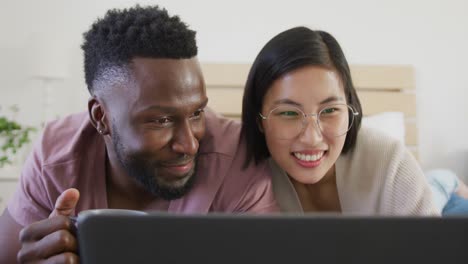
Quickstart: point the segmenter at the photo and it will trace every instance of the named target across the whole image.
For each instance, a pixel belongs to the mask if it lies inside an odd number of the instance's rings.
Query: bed
[[[363,125],[374,126],[403,141],[416,158],[418,158],[418,142],[416,118],[416,101],[414,79],[414,70],[412,66],[404,65],[351,65],[351,72],[354,83],[361,101],[364,116]],[[241,114],[243,89],[251,64],[231,63],[201,63],[209,98],[209,106],[218,112],[230,118],[239,119]]]

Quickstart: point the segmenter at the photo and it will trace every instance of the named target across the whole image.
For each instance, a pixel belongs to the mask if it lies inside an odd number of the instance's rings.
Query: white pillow
[[[404,113],[400,112],[383,112],[378,114],[367,116],[362,119],[362,126],[370,127],[378,130],[390,136],[399,140],[405,145],[405,130]]]

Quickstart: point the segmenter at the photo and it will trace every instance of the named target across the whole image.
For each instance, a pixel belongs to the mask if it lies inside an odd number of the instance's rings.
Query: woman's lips
[[[292,153],[292,155],[295,159],[296,163],[303,167],[308,168],[313,168],[318,167],[321,163],[323,159],[323,158],[326,154],[326,151],[318,152],[311,154],[296,152]]]

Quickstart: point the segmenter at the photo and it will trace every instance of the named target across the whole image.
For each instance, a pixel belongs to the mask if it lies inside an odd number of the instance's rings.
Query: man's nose
[[[172,147],[173,151],[183,154],[188,154],[186,155],[194,156],[198,152],[199,144],[198,139],[197,139],[193,130],[191,122],[188,119],[183,121],[180,125],[174,128],[174,135]]]

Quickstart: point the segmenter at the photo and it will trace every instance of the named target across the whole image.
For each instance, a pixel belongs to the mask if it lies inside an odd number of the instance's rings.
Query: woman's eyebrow
[[[294,105],[299,107],[300,105],[301,107],[301,104],[290,99],[286,99],[288,98],[284,99],[280,99],[273,102],[274,105],[285,104],[289,104]]]
[[[331,96],[325,99],[320,102],[321,105],[336,101],[344,101],[344,98],[340,96]]]
[[[284,98],[285,99],[280,99],[273,102],[273,104],[277,105],[280,104],[288,104],[298,106],[298,107],[303,105],[299,103],[290,99]],[[335,96],[331,96],[325,99],[320,102],[321,105],[336,101],[344,101],[344,98],[341,96],[337,96],[333,95]]]

